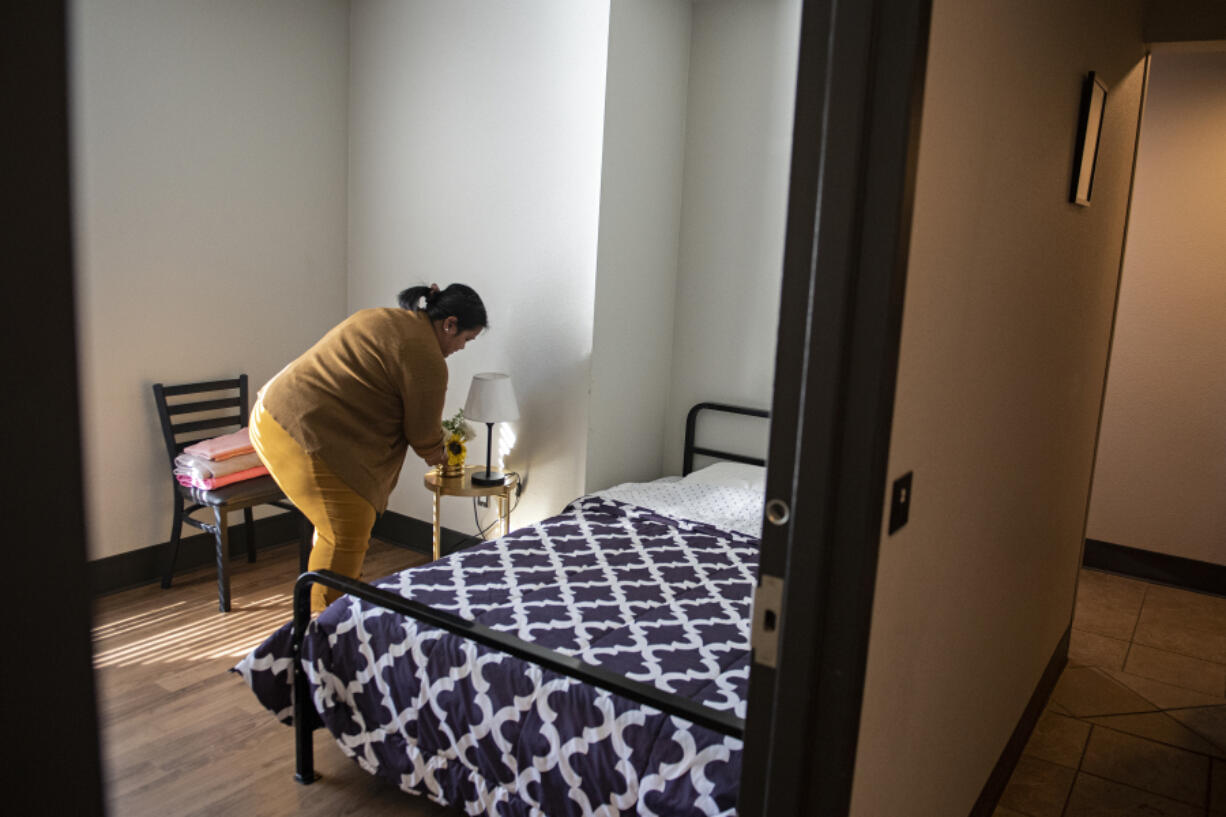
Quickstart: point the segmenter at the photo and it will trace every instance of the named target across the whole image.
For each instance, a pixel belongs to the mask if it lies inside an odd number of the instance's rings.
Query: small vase
[[[445,442],[445,450],[447,454],[447,459],[440,467],[441,476],[445,478],[461,477],[465,471],[465,463],[466,449],[463,438],[457,435],[453,435]]]

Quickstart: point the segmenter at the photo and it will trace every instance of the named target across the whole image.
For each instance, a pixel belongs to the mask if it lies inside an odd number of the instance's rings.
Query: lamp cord
[[[501,522],[501,517],[483,528],[480,522],[478,512],[478,497],[473,497],[473,509],[474,523],[478,533],[467,536],[456,549],[469,546],[470,542],[476,542],[487,541],[485,537],[495,526]],[[514,475],[517,479],[517,485],[514,503],[508,510],[508,516],[517,508],[520,501],[521,493],[518,480],[520,476],[518,472],[510,471],[505,471],[505,475]]]

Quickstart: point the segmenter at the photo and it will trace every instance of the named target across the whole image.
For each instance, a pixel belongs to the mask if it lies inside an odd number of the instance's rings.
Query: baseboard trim
[[[164,542],[92,561],[88,565],[90,588],[95,597],[160,581],[168,544]],[[290,542],[298,542],[299,526],[297,514],[281,513],[255,520],[256,552]],[[176,574],[215,563],[215,539],[209,534],[200,533],[182,536],[175,569]],[[238,524],[230,524],[229,541],[231,558],[244,556],[246,552],[246,531],[240,516]]]
[[[92,596],[100,596],[160,581],[167,542],[157,544],[92,561],[88,565],[89,586]],[[373,536],[394,545],[427,555],[432,552],[432,524],[390,511],[381,515],[375,525]],[[255,520],[256,551],[298,541],[299,527],[297,514],[282,513]],[[176,565],[176,574],[215,563],[215,540],[210,534],[200,533],[182,537]],[[449,554],[473,543],[473,537],[443,527],[441,535],[443,554]],[[241,523],[229,526],[230,558],[244,558],[246,551],[246,531]]]
[[[1092,539],[1086,539],[1083,560],[1084,566],[1191,590],[1219,595],[1226,595],[1226,566],[1201,561]]]
[[[423,554],[432,554],[433,531],[430,523],[392,511],[385,511],[377,520],[372,533],[373,536],[389,543]],[[474,537],[443,527],[440,534],[442,555],[447,555],[475,543]]]
[[[970,813],[970,817],[991,817],[1017,764],[1039,718],[1067,662],[1069,641],[1072,628],[1065,631],[1057,645],[1020,719],[999,758]]]

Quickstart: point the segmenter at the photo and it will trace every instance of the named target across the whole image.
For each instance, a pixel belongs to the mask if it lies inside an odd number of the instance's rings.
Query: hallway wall
[[[887,537],[883,525],[852,806],[854,815],[944,816],[969,814],[1071,619],[1127,204],[1143,75],[1140,2],[1046,0],[1024,4],[999,0],[934,0],[888,479],[914,471],[913,499],[908,526]],[[1079,207],[1067,201],[1083,78],[1095,70],[1110,88],[1091,207]]]
[[[1225,43],[1216,51],[1158,51],[1153,55],[1137,159],[1136,176],[1087,533],[1088,538],[1219,564],[1226,564],[1226,332],[1226,58]]]

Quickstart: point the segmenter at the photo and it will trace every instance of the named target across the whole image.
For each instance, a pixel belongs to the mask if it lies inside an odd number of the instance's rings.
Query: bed
[[[322,724],[361,767],[403,789],[476,815],[727,815],[735,813],[749,672],[750,603],[756,579],[763,493],[761,460],[694,445],[694,426],[700,410],[766,416],[761,410],[699,403],[687,420],[686,472],[697,454],[728,459],[678,478],[623,485],[577,499],[555,517],[367,585],[322,571],[303,575],[296,588],[295,621],[281,628],[235,667],[266,708],[296,728],[299,780],[313,781],[310,730]],[[319,580],[349,592],[308,624],[305,589]]]

